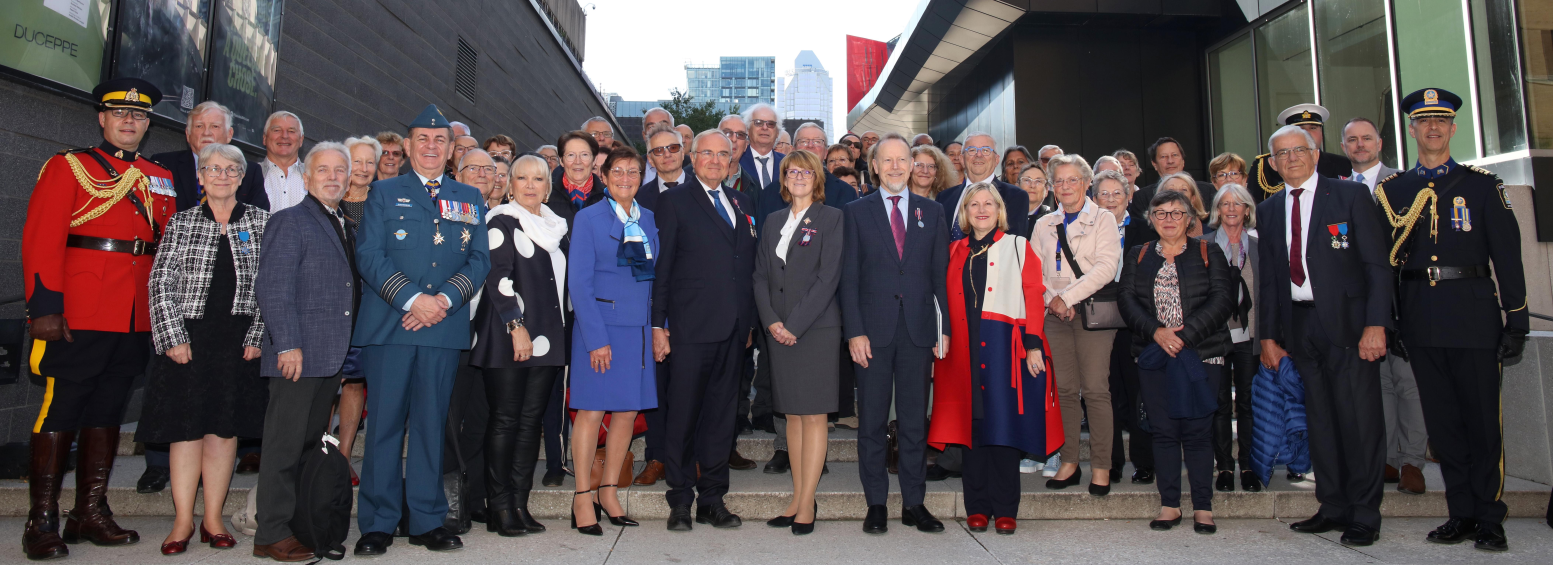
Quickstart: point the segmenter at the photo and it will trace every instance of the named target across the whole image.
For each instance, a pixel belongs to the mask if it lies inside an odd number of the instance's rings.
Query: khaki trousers
[[[1109,387],[1110,356],[1115,330],[1085,331],[1080,317],[1075,315],[1072,321],[1064,321],[1049,313],[1045,319],[1045,332],[1052,358],[1051,362],[1062,412],[1065,442],[1060,452],[1063,463],[1079,463],[1081,422],[1087,407],[1091,446],[1090,462],[1092,472],[1107,471],[1112,467],[1111,455],[1114,423]]]

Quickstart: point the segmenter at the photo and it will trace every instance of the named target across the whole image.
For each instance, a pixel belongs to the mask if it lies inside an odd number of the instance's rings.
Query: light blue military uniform
[[[357,263],[365,287],[351,345],[362,348],[361,359],[369,391],[367,409],[372,421],[367,430],[357,519],[361,532],[393,532],[400,521],[402,488],[411,534],[419,536],[441,525],[448,508],[441,481],[445,423],[461,350],[471,347],[469,303],[491,269],[479,190],[444,175],[432,180],[438,184],[435,198],[421,176],[413,173],[372,183],[362,224],[357,228]],[[414,332],[402,328],[401,320],[418,294],[446,296],[451,305],[444,320]],[[434,104],[428,106],[409,128],[447,128],[448,122]],[[407,427],[409,435],[408,452],[403,479],[400,473],[401,440]]]

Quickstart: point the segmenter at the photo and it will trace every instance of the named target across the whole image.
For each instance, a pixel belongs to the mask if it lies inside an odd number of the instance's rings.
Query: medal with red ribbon
[[[1349,246],[1347,235],[1348,225],[1345,223],[1328,225],[1328,230],[1332,237],[1331,247],[1335,249],[1347,249]]]

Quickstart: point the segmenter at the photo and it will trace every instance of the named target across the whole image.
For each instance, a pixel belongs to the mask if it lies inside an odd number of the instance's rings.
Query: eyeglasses
[[[455,153],[463,153],[476,148],[475,146],[469,146],[455,145],[454,148]]]
[[[135,121],[147,121],[149,118],[148,112],[144,110],[121,108],[114,108],[107,111],[114,119],[123,119],[130,116]]]
[[[1276,151],[1273,155],[1277,159],[1287,160],[1292,156],[1302,157],[1314,150],[1309,147],[1302,146],[1293,148]]]
[[[1214,178],[1220,180],[1227,180],[1239,178],[1244,176],[1240,171],[1224,171],[1214,175]]]
[[[938,166],[934,163],[918,162],[913,163],[913,168],[917,170],[936,171]]]
[[[235,178],[240,177],[244,174],[245,170],[235,165],[231,165],[224,167],[218,167],[213,165],[201,166],[200,171],[208,175],[222,175],[228,177]]]
[[[715,152],[711,150],[702,150],[696,153],[699,156],[706,158],[715,157],[725,160],[729,159],[732,155],[732,153],[728,151],[721,151]]]
[[[776,121],[770,120],[753,119],[751,122],[751,125],[756,128],[772,128],[776,127],[777,123]]]
[[[1018,182],[1022,185],[1042,186],[1051,184],[1044,179],[1039,179],[1032,177],[1021,177]]]
[[[797,147],[811,150],[816,152],[826,147],[824,139],[808,139],[806,140],[799,140],[797,143]]]
[[[1079,177],[1067,177],[1069,178],[1054,179],[1051,183],[1053,187],[1072,186],[1077,187],[1082,186],[1085,180]]]
[[[460,170],[471,171],[478,174],[481,173],[489,175],[494,173],[497,167],[493,166],[467,165]]]
[[[813,178],[815,173],[812,171],[804,169],[791,168],[787,169],[786,173],[789,178],[794,178],[806,180]]]
[[[1102,199],[1118,198],[1119,199],[1125,197],[1125,192],[1118,190],[1113,191],[1100,191],[1096,193],[1097,198]]]
[[[588,152],[569,152],[564,157],[564,161],[590,161],[594,158],[592,154]]]
[[[627,177],[638,177],[642,174],[640,169],[626,169],[619,167],[615,167],[610,170],[610,174],[617,177],[624,175]]]
[[[748,139],[748,132],[729,130],[731,129],[724,129],[720,131],[725,135],[733,139],[744,140]]]
[[[405,152],[401,150],[385,150],[381,152],[383,157],[402,158],[405,154]]]
[[[600,131],[598,132],[591,132],[589,135],[593,137],[596,141],[600,141],[613,138],[613,133],[609,131]]]
[[[667,154],[677,154],[681,152],[682,148],[681,144],[675,143],[650,149],[649,152],[652,156],[661,157]]]
[[[1179,221],[1187,217],[1188,212],[1180,210],[1157,210],[1152,212],[1153,218],[1158,221],[1170,220],[1175,221]]]
[[[852,148],[859,149],[861,148],[861,143],[856,141],[842,142],[841,143]]]
[[[501,157],[510,157],[514,154],[512,150],[495,150],[488,153],[494,157],[500,156]]]
[[[983,156],[996,154],[993,148],[989,146],[968,146],[963,149],[962,154],[974,156]]]

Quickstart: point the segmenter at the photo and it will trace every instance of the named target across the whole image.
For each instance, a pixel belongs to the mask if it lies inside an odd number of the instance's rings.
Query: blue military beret
[[[450,128],[450,122],[435,104],[428,104],[425,108],[408,126],[410,129],[421,128]]]

